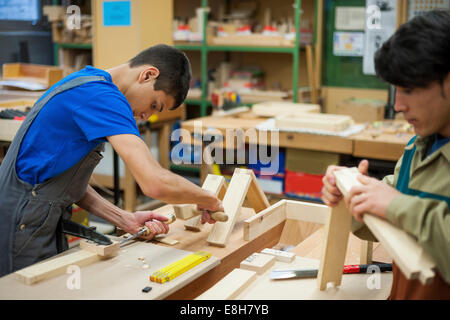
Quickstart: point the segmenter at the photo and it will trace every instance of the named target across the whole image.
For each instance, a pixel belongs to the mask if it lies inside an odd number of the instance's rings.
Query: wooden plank
[[[277,101],[269,101],[267,102],[257,103],[252,106],[252,113],[261,117],[274,117],[286,113],[292,114],[293,113],[320,113],[320,105],[316,104],[295,103],[291,102]]]
[[[240,263],[240,268],[242,269],[254,271],[258,274],[262,274],[263,273],[269,268],[273,266],[276,260],[276,257],[272,255],[268,255],[263,253],[253,253]]]
[[[328,282],[333,282],[335,286],[339,286],[341,284],[343,267],[346,254],[348,240],[350,231],[351,221],[351,215],[349,214],[344,202],[342,200],[338,206],[333,208],[326,224],[324,243],[318,274],[318,286],[320,290],[326,290]]]
[[[256,279],[256,272],[248,270],[239,269],[235,269],[231,272],[221,280],[212,288],[195,299],[198,300],[230,300],[234,298],[251,283]]]
[[[396,227],[387,221],[375,216],[368,214],[363,215],[364,222],[376,237],[385,247],[389,254],[399,267],[403,274],[409,279],[418,279],[424,284],[428,284],[432,282],[435,275],[433,270],[435,263],[429,255],[417,242],[413,237],[403,230]],[[346,196],[352,187],[360,184],[356,177],[360,174],[357,168],[353,167],[335,171],[336,183],[341,192]]]
[[[76,265],[80,267],[88,265],[100,260],[100,257],[96,253],[82,250],[56,258],[51,258],[40,263],[35,264],[15,272],[14,277],[24,283],[29,285],[64,274],[69,266]]]
[[[256,238],[263,234],[267,231],[276,226],[282,223],[286,220],[286,216],[285,209],[286,200],[281,200],[268,208],[260,212],[254,216],[249,218],[244,221],[244,232],[243,237],[245,241],[251,241]]]
[[[275,123],[278,128],[309,129],[313,129],[331,131],[336,131],[336,132],[345,130],[351,126],[353,122],[351,117],[346,115],[326,114],[311,114],[307,113],[298,115],[294,114],[285,114],[275,117]]]
[[[224,213],[228,215],[228,221],[224,222],[216,222],[207,240],[209,244],[221,247],[225,247],[229,238],[246,195],[252,180],[251,176],[247,174],[235,173],[232,177],[227,191],[223,200]]]
[[[257,213],[269,207],[270,204],[264,192],[259,185],[256,177],[253,170],[247,169],[236,168],[234,172],[235,173],[243,174],[247,174],[251,176],[251,182],[247,194],[247,198],[249,202],[251,209],[252,207],[255,211]]]

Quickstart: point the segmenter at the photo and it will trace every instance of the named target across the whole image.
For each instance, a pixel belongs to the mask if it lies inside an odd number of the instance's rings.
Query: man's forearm
[[[106,220],[119,227],[122,227],[124,223],[122,216],[122,209],[114,205],[99,195],[92,187],[88,185],[86,192],[83,198],[75,204],[93,214]]]

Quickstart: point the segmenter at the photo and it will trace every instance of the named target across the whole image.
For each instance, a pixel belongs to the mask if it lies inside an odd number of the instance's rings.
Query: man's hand
[[[325,175],[322,180],[324,185],[322,189],[322,199],[325,204],[331,207],[337,206],[339,202],[342,198],[342,194],[339,190],[336,185],[335,177],[333,172],[337,170],[343,169],[346,167],[332,165],[328,167]],[[367,175],[369,164],[368,160],[363,160],[358,164],[358,169],[361,174]]]
[[[202,215],[201,222],[203,224],[208,223],[212,224],[216,222],[210,215],[209,213],[220,212],[224,212],[224,210],[221,199],[216,198],[215,199],[211,204],[206,206],[204,205],[199,205],[197,206],[197,210],[202,211]]]
[[[394,198],[400,194],[400,192],[383,182],[374,178],[363,176],[358,176],[358,179],[363,185],[353,187],[349,193],[345,200],[350,213],[352,214],[357,221],[362,221],[362,217],[366,213],[372,214],[382,218],[386,219],[387,208],[389,204]]]
[[[138,211],[134,213],[129,212],[125,212],[123,215],[126,225],[124,228],[125,231],[134,234],[138,232],[144,225],[150,230],[150,234],[146,236],[141,236],[142,239],[151,240],[155,235],[162,234],[166,234],[169,230],[168,225],[162,222],[169,220],[168,218],[162,215],[157,214],[151,211]]]

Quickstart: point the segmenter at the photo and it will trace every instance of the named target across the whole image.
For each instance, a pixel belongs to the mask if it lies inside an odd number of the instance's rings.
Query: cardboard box
[[[301,172],[297,172],[286,170],[285,183],[284,192],[286,196],[296,198],[314,201],[322,202],[321,197],[322,193],[321,192],[323,185],[322,179],[324,175],[316,175],[308,174]]]
[[[331,165],[338,165],[340,160],[340,154],[335,153],[316,151],[297,149],[290,149],[292,148],[286,150],[286,170],[301,172],[318,175],[325,173],[328,166]]]
[[[384,119],[385,107],[385,102],[381,100],[375,99],[365,99],[352,98],[341,101],[337,104],[335,113],[338,114],[350,115],[354,120],[356,122],[362,123],[367,122],[380,121]]]

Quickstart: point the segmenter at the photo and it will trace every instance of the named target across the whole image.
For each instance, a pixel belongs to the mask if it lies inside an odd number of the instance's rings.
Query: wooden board
[[[254,271],[239,269],[235,269],[217,283],[214,287],[196,298],[196,300],[229,300],[233,299],[253,281],[256,279],[256,272]]]
[[[296,128],[324,130],[329,131],[333,131],[337,132],[345,130],[353,124],[353,119],[349,116],[344,115],[326,114],[311,114],[307,113],[298,115],[294,114],[285,114],[275,117],[275,123],[278,128],[291,128],[296,129]]]
[[[314,104],[295,103],[291,102],[275,101],[266,101],[268,102],[258,103],[253,105],[251,110],[253,114],[263,117],[275,117],[282,114],[289,113],[287,114],[298,113],[320,113],[320,105]]]
[[[64,274],[29,286],[17,280],[13,274],[0,278],[0,299],[61,299],[65,300],[88,299],[102,300],[107,299],[133,299],[137,300],[146,299],[162,299],[193,281],[219,264],[220,260],[214,256],[171,281],[162,284],[154,283],[149,280],[150,275],[161,268],[182,258],[192,252],[144,242],[137,241],[122,248],[117,256],[107,260],[102,260],[82,267],[79,274],[80,288],[72,290],[68,288],[67,284],[76,274]],[[58,257],[76,252],[80,248],[74,248],[58,256]],[[143,293],[141,289],[147,286],[153,287],[149,293]]]
[[[26,284],[29,285],[52,278],[65,273],[68,267],[75,265],[80,267],[85,266],[100,260],[101,259],[106,259],[111,258],[117,255],[119,251],[119,243],[114,241],[111,245],[99,245],[82,239],[80,242],[80,250],[76,252],[35,264],[17,271],[13,274],[17,279]]]
[[[250,241],[260,236],[265,233],[265,232],[282,223],[286,220],[285,205],[286,200],[282,200],[253,216],[249,218],[244,221],[244,229],[243,240]]]
[[[435,263],[429,255],[417,242],[413,237],[403,230],[396,227],[387,221],[366,213],[363,217],[363,221],[377,238],[383,245],[392,257],[403,273],[409,279],[418,279],[424,284],[428,284],[432,282],[435,275],[433,270]],[[336,179],[336,183],[341,192],[346,196],[352,187],[361,183],[356,178],[360,174],[357,168],[353,167],[340,170],[335,172]]]

